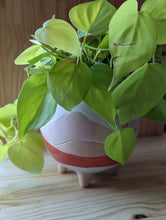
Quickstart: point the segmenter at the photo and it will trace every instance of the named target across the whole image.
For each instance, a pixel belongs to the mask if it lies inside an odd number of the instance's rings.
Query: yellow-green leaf
[[[30,142],[24,141],[26,142],[22,141],[22,143],[15,143],[11,145],[10,146],[8,152],[9,157],[12,162],[19,168],[25,171],[35,174],[40,174],[43,168],[44,163],[44,159],[43,154],[39,147],[33,144],[33,142],[29,141]]]
[[[116,161],[122,164],[123,165],[125,164],[132,152],[136,142],[136,138],[135,131],[131,128],[127,127],[129,128],[123,128],[125,129],[115,132],[111,133],[107,138],[104,145],[106,154],[111,158]]]
[[[27,133],[33,130],[39,129],[41,127],[49,121],[54,114],[56,109],[56,103],[51,94],[48,90],[47,83],[47,74],[41,74],[33,75],[25,81],[21,91],[19,95],[17,107],[17,111],[19,128],[19,132],[20,138],[21,138]]]
[[[144,117],[148,118],[148,119],[160,122],[166,123],[166,100],[162,99],[161,99],[159,103],[157,103],[157,105],[152,108]]]
[[[40,147],[38,148],[43,147],[44,147],[44,143],[41,135],[42,134],[32,132],[28,133],[24,138],[23,141],[24,145],[26,142],[26,144],[30,144],[36,147]]]
[[[52,95],[57,102],[59,104],[63,107],[68,110],[70,110],[81,102],[88,92],[90,88],[91,84],[91,72],[88,66],[84,63],[82,63],[76,64],[69,60],[68,61],[62,62],[63,61],[58,62],[50,72],[48,78],[48,85],[50,92],[51,90]]]
[[[35,33],[35,35],[36,39],[42,43],[46,44],[53,47],[57,48],[69,53],[79,56],[80,52],[80,45],[79,40],[77,34],[75,30],[70,24],[63,20],[59,19],[52,18],[51,20],[46,21],[43,25],[43,27],[38,29]]]
[[[138,12],[137,8],[138,4],[136,0],[129,0],[124,2],[114,15],[110,22],[109,29],[109,45],[114,67],[114,78],[112,84],[112,86],[122,77],[128,74],[144,64],[150,60],[154,54],[156,49],[157,43],[157,36],[156,25],[154,20],[148,12],[144,11]]]
[[[156,63],[151,63],[153,64],[146,64],[138,69],[134,72],[125,80],[118,86],[115,89],[112,94],[112,96],[113,100],[118,112],[121,124],[124,124],[137,118],[143,116],[153,108],[161,99],[164,95],[166,91],[166,68],[160,64]]]
[[[150,13],[151,17],[152,16],[156,23],[157,33],[157,44],[166,44],[166,0],[146,0],[142,6],[142,8],[141,9]]]
[[[94,111],[102,117],[110,124],[112,128],[116,129],[115,116],[115,107],[112,100],[112,96],[111,92],[108,91],[108,87],[112,79],[112,70],[109,66],[109,65],[101,63],[96,63],[98,64],[94,64],[91,68],[92,74],[92,85],[88,93],[84,99],[84,102]]]
[[[115,7],[105,0],[97,0],[95,1],[88,2],[86,3],[80,4],[76,6],[71,9],[69,15],[72,22],[75,27],[82,31],[89,33],[93,35],[96,35],[104,33],[108,28],[109,22],[116,10]]]
[[[43,49],[40,45],[34,45],[30,47],[25,50],[16,58],[15,63],[17,65],[25,65],[30,63],[28,61],[38,56],[42,53]]]
[[[9,127],[11,122],[11,119],[16,116],[16,105],[11,103],[9,104],[8,104],[5,106],[1,108],[0,109],[0,124],[1,124],[6,127]]]

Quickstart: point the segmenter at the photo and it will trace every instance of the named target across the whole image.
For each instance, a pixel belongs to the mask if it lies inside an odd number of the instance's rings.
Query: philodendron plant
[[[166,68],[160,62],[163,53],[161,45],[166,44],[166,0],[146,0],[139,12],[137,0],[127,0],[117,9],[106,0],[97,0],[77,5],[70,10],[69,15],[72,25],[63,20],[54,17],[44,23],[42,27],[36,30],[32,40],[32,46],[27,49],[15,60],[15,64],[20,65],[29,65],[25,68],[28,78],[24,83],[17,100],[14,104],[9,104],[0,109],[0,134],[2,138],[0,150],[0,162],[8,155],[10,159],[15,165],[24,170],[33,173],[40,173],[43,167],[44,162],[43,155],[40,149],[43,144],[41,136],[33,131],[38,129],[45,125],[52,117],[55,113],[57,104],[70,111],[82,101],[94,111],[109,123],[113,130],[105,141],[105,148],[106,154],[114,160],[124,165],[131,153],[135,145],[136,137],[134,130],[123,125],[139,117],[143,116],[153,120],[166,122]],[[118,120],[115,120],[115,115]]]

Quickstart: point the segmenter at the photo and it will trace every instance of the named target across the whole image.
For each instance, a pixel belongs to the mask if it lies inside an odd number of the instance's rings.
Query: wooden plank
[[[148,218],[148,220],[165,220],[166,219],[166,215],[162,216],[152,217]]]
[[[23,71],[24,67],[14,65],[14,61],[17,56],[26,48],[31,45],[29,39],[36,29],[41,26],[43,22],[51,17],[57,10],[57,5],[59,1],[47,0],[49,1],[31,0],[14,0],[16,1],[10,0],[6,0],[1,3],[0,8],[0,26],[1,24],[0,39],[1,39],[0,44],[1,51],[0,55],[0,59],[2,63],[0,66],[0,106],[8,103],[9,102],[13,102],[17,97],[18,93],[21,88],[23,82],[26,78],[26,73]]]
[[[121,220],[135,220],[134,216],[143,215],[147,216],[149,220],[165,220],[166,214],[166,157],[166,136],[158,137],[142,138],[138,139],[136,147],[126,166],[120,168],[118,176],[110,176],[109,173],[97,174],[93,177],[91,187],[82,190],[79,186],[76,174],[72,172],[62,175],[57,173],[56,163],[47,152],[45,155],[45,166],[41,176],[28,174],[15,167],[7,160],[0,164],[0,213],[1,219],[14,220],[18,220],[55,219],[59,220],[63,219],[72,220],[96,219]]]
[[[164,123],[152,121],[145,118],[141,118],[140,122],[140,126],[138,135],[139,137],[148,136],[158,136],[163,135],[164,131],[164,127],[165,127]]]

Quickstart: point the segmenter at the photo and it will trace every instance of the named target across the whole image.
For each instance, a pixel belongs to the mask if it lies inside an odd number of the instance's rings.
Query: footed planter
[[[116,175],[118,168],[119,164],[115,161],[108,157],[105,153],[104,146],[104,142],[106,138],[110,133],[111,129],[108,123],[94,112],[85,104],[82,102],[70,112],[67,111],[58,105],[55,116],[51,120],[48,124],[41,128],[41,132],[47,149],[58,163],[58,172],[63,173],[69,169],[75,171],[77,174],[79,181],[81,187],[87,187],[93,174],[105,171],[110,170],[113,175]]]

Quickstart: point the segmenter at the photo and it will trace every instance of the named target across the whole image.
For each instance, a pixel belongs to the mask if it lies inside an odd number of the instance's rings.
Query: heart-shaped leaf
[[[29,64],[29,60],[33,59],[33,58],[38,56],[41,55],[41,54],[43,50],[43,48],[39,45],[34,45],[30,47],[25,50],[16,58],[15,63],[17,65],[24,65]]]
[[[142,6],[141,10],[143,10],[149,12],[155,21],[156,22],[157,34],[157,44],[166,44],[166,27],[166,1],[164,0],[146,0]]]
[[[137,10],[138,4],[136,0],[129,0],[124,2],[114,15],[110,22],[109,29],[109,45],[114,67],[114,78],[112,84],[112,86],[122,77],[136,69],[150,60],[154,54],[156,49],[157,39],[156,25],[153,19],[150,14],[145,11],[138,12]]]
[[[38,29],[35,33],[35,36],[37,40],[43,43],[62,50],[69,53],[79,56],[80,52],[80,45],[79,40],[77,34],[75,30],[70,24],[63,20],[59,19],[52,18],[51,20],[46,21],[43,25],[43,27]]]
[[[108,91],[104,91],[97,88],[93,86],[92,86],[90,90],[84,100],[85,103],[94,111],[108,122],[113,129],[116,129],[115,118],[115,108],[112,99],[111,95]]]
[[[28,143],[32,143],[30,144],[36,147],[40,147],[38,148],[43,147],[44,147],[44,144],[41,134],[33,132],[28,133],[24,138],[23,141],[24,145],[26,143],[28,146]]]
[[[42,170],[44,163],[44,159],[43,154],[39,147],[35,145],[34,146],[33,140],[32,142],[30,138],[29,140],[24,142],[24,138],[21,143],[14,143],[11,145],[10,146],[8,150],[8,154],[10,159],[15,165],[21,169],[34,174],[40,174]]]
[[[104,145],[106,154],[112,159],[122,164],[123,165],[125,164],[132,152],[136,142],[136,137],[134,129],[128,127],[122,130],[115,132],[111,133],[107,138]]]
[[[9,127],[11,122],[11,119],[16,116],[16,105],[11,103],[9,104],[8,104],[5,106],[1,108],[0,109],[0,124],[1,124],[6,127]]]
[[[57,102],[59,104],[67,110],[71,111],[70,110],[81,102],[86,95],[90,88],[91,84],[91,72],[89,68],[86,64],[81,64],[80,62],[77,66],[75,63],[74,64],[72,59],[71,59],[64,62],[61,61],[56,64],[55,64],[54,68],[50,71],[48,78],[48,86],[54,98]]]
[[[110,92],[108,92],[108,87],[112,79],[113,72],[111,68],[107,65],[102,63],[96,63],[98,64],[94,64],[91,68],[92,74],[92,86],[89,91],[87,95],[84,100],[85,103],[93,110],[102,117],[114,128],[116,128],[115,119],[115,109],[114,105],[112,101],[112,97]]]
[[[21,139],[27,132],[38,129],[48,122],[55,113],[56,107],[56,103],[51,94],[48,90],[47,83],[47,74],[38,74],[31,77],[25,81],[23,87],[21,91],[18,99],[17,110],[19,129],[19,134]]]
[[[102,63],[98,63],[94,64],[91,68],[92,74],[92,83],[96,88],[106,91],[108,90],[108,87],[111,81],[113,76],[113,71],[111,67],[110,69],[110,66],[106,64]]]
[[[157,63],[154,63],[150,64],[146,64],[138,69],[134,72],[115,89],[112,94],[113,100],[114,103],[118,110],[118,114],[119,114],[121,124],[124,124],[135,119],[144,115],[152,109],[159,101],[164,95],[166,91],[166,68],[162,65]]]
[[[145,117],[151,120],[157,121],[161,122],[166,123],[166,100],[162,99],[161,100],[161,101],[144,116]]]
[[[70,18],[74,26],[80,30],[90,34],[92,35],[96,35],[104,33],[108,28],[109,22],[116,10],[115,7],[105,0],[98,0],[81,4],[80,4],[72,8],[69,13]]]

